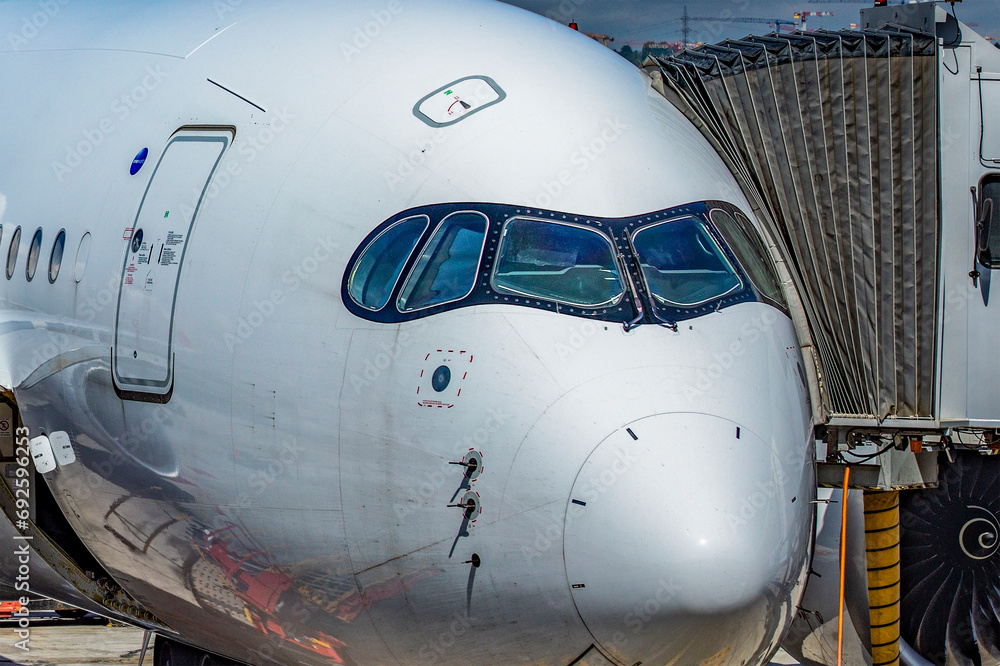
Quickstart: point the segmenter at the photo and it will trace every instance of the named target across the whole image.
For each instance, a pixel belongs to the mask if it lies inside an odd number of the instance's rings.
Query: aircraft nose
[[[674,663],[701,663],[739,664],[767,647],[762,645],[780,614],[780,604],[804,561],[801,529],[806,501],[795,504],[803,467],[787,461],[785,467],[767,443],[730,420],[705,414],[664,414],[636,421],[607,438],[588,458],[577,477],[568,509],[564,537],[565,560],[573,597],[583,621],[599,644],[625,663]]]

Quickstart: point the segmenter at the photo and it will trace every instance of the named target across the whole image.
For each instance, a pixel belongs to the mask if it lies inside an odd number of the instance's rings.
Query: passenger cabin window
[[[32,280],[36,271],[42,243],[42,229],[38,228],[33,236],[29,249],[26,267],[26,277],[28,281]]]
[[[515,218],[508,221],[504,229],[492,282],[496,291],[551,300],[574,306],[593,308],[613,303],[623,295],[624,289],[611,241],[601,233],[582,227],[527,218]]]
[[[377,236],[365,250],[357,262],[349,280],[348,289],[351,297],[359,306],[372,311],[378,311],[388,303],[394,288],[407,261],[429,224],[429,218],[425,216],[415,216],[401,221],[390,227]]]
[[[19,243],[21,232],[20,226],[18,226],[12,234],[11,243],[9,247],[6,271],[6,276],[9,280],[12,278],[16,265],[17,257],[19,249]]]
[[[58,233],[51,252],[48,275],[50,283],[54,283],[59,275],[60,269],[65,247],[66,233],[64,229]]]
[[[488,219],[480,212],[457,212],[446,217],[438,227],[404,285],[399,297],[398,308],[401,312],[414,311],[462,299],[470,293],[475,285],[479,264],[487,233]]]
[[[711,212],[711,220],[725,239],[749,278],[764,296],[775,303],[785,307],[785,299],[772,257],[759,234],[747,217],[737,213],[735,217],[720,209],[716,209]]]
[[[684,217],[644,228],[634,234],[633,243],[641,264],[643,275],[649,290],[657,303],[681,307],[692,307],[740,290],[742,282],[705,223],[695,217]]]

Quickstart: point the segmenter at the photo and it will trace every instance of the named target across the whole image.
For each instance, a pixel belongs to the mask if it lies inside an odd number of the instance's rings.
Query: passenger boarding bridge
[[[1000,448],[1000,381],[994,350],[1000,310],[990,299],[993,254],[1000,254],[1000,233],[990,233],[1000,219],[1000,187],[1000,120],[987,111],[1000,105],[1000,51],[932,3],[863,10],[861,31],[778,34],[728,42],[645,64],[657,87],[696,123],[724,157],[762,220],[766,220],[774,250],[786,270],[784,277],[804,298],[792,305],[802,342],[813,361],[808,369],[817,422],[825,431],[830,453],[854,448],[875,437],[914,451],[955,446]],[[870,483],[881,487],[919,485],[930,468],[901,468]]]
[[[840,519],[821,509],[813,574],[797,620],[785,646],[806,663],[837,663],[837,609],[846,605],[845,663],[899,664],[898,638],[904,664],[986,665],[1000,663],[997,556],[1000,530],[1000,367],[996,348],[1000,319],[1000,294],[991,294],[992,272],[1000,262],[1000,180],[1000,50],[934,2],[863,9],[860,31],[779,34],[728,41],[644,63],[655,87],[701,129],[727,163],[763,224],[786,289],[806,363],[816,428],[820,486],[865,489],[863,520],[859,493],[848,500],[847,539],[840,534]],[[846,596],[827,586],[845,576],[837,561],[847,559]],[[859,555],[860,523],[864,523],[867,554]],[[851,577],[852,566],[869,574]],[[848,541],[843,558],[835,552]]]

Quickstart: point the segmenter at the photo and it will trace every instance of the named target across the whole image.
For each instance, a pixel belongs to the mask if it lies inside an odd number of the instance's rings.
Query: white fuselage
[[[498,203],[605,218],[633,216],[709,199],[750,209],[726,168],[697,130],[628,62],[579,34],[501,3],[430,0],[419,3],[376,2],[136,4],[125,10],[65,5],[31,38],[0,47],[0,260],[19,225],[22,238],[11,278],[0,277],[0,380],[13,391],[30,434],[68,432],[77,458],[43,477],[75,532],[122,588],[187,641],[250,663],[570,663],[594,644],[621,663],[764,664],[789,623],[804,580],[815,494],[809,407],[793,325],[783,311],[762,302],[745,302],[679,323],[677,332],[649,323],[635,327],[503,303],[465,307],[399,323],[369,321],[349,312],[341,296],[345,270],[358,245],[384,220],[417,206],[456,202]],[[186,236],[166,337],[151,340],[168,351],[170,387],[139,400],[113,377],[122,285],[137,213],[166,144],[183,127],[231,133]],[[465,76],[488,76],[506,92],[505,99],[447,127],[432,127],[413,113],[419,99]],[[448,397],[427,403],[427,375],[443,363],[453,368]],[[33,4],[2,3],[0,25],[18,25],[37,10]],[[65,228],[65,255],[56,281],[47,280],[52,240]],[[29,283],[24,269],[35,228],[43,230],[38,272]],[[482,453],[482,472],[469,484],[459,463],[472,450]],[[469,523],[458,504],[468,489],[478,494],[482,514]],[[149,158],[134,176],[129,165],[143,147]]]

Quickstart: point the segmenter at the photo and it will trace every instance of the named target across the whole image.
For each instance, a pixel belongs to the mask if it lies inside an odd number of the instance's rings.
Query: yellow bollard
[[[899,666],[900,601],[899,491],[884,492],[876,491],[864,491],[866,550],[871,626],[873,666]]]

